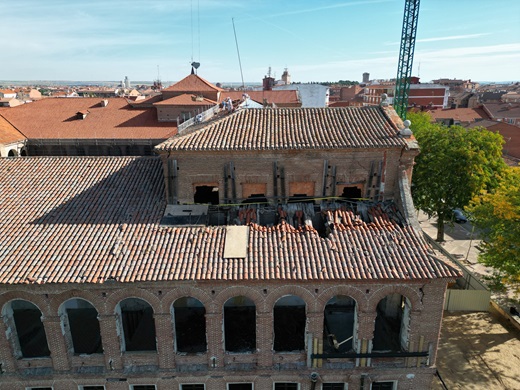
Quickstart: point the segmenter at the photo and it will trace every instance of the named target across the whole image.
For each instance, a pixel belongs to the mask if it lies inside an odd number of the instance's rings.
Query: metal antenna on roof
[[[239,49],[236,32],[234,21],[234,18],[232,18],[232,22],[233,26],[235,39],[238,57],[240,70],[242,83],[242,88],[245,89],[245,87],[242,69],[241,60],[240,56]]]

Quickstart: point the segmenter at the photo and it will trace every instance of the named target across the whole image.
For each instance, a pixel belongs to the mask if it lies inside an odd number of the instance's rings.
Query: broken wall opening
[[[176,300],[173,305],[173,313],[175,328],[175,342],[177,352],[188,353],[196,353],[205,352],[207,349],[205,311],[204,305],[197,299],[190,297],[184,297]]]
[[[123,351],[156,351],[156,337],[155,326],[152,307],[145,301],[137,298],[127,298],[119,303],[118,308],[119,318],[124,337],[122,337],[123,345]]]
[[[71,351],[76,354],[91,354],[103,352],[101,338],[100,327],[98,319],[98,313],[92,304],[82,299],[72,299],[65,302],[59,309],[59,314],[61,318],[62,327]]]
[[[300,297],[290,295],[280,298],[276,303],[274,307],[274,351],[279,352],[301,351],[305,349],[306,308],[305,302]]]
[[[3,315],[5,321],[9,332],[11,332],[15,355],[20,358],[29,358],[46,357],[50,356],[50,352],[44,327],[41,319],[42,314],[38,307],[30,302],[23,300],[14,300],[4,306]]]
[[[194,203],[218,205],[219,203],[219,190],[217,186],[211,185],[202,185],[198,186],[195,186]]]
[[[338,295],[330,299],[327,303],[324,310],[323,345],[324,353],[347,353],[355,348],[357,328],[357,314],[356,301],[348,296]]]
[[[225,350],[229,352],[236,352],[240,353],[249,352],[254,352],[256,348],[256,307],[253,301],[246,297],[242,296],[238,296],[229,299],[224,305],[224,322],[225,344]]]
[[[349,199],[356,200],[361,198],[362,196],[362,190],[356,186],[347,186],[343,188],[341,196],[341,197],[345,199]]]
[[[373,342],[373,351],[407,351],[410,308],[411,306],[409,300],[405,297],[399,294],[390,294],[384,298],[378,303]]]

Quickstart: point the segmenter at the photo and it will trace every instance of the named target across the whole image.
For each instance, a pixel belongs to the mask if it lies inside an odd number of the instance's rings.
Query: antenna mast
[[[241,60],[240,56],[239,49],[236,32],[234,21],[234,18],[232,18],[232,21],[235,39],[238,57],[240,70],[242,83],[242,88],[245,89],[245,87],[242,69]]]

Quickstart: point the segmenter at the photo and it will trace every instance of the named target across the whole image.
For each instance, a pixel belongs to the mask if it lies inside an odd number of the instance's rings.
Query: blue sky
[[[213,82],[241,81],[232,21],[234,17],[245,82],[260,82],[270,66],[278,79],[286,66],[294,81],[333,81],[341,79],[360,80],[363,72],[369,72],[371,78],[383,79],[396,77],[399,45],[405,0],[123,0],[0,0],[0,17],[4,37],[0,40],[0,80],[122,80],[126,75],[131,80],[152,80],[157,77],[159,65],[161,80],[178,80],[189,74],[191,60],[200,61],[199,75]],[[443,77],[490,81],[520,80],[520,0],[421,0],[413,73],[420,76],[422,82]]]

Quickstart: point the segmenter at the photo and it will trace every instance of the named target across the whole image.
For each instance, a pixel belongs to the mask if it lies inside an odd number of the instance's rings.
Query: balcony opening
[[[12,330],[15,355],[18,358],[29,358],[46,357],[50,356],[45,330],[41,319],[42,314],[38,307],[30,302],[22,300],[14,300],[5,306],[2,314],[8,328]]]
[[[341,196],[342,198],[350,200],[356,200],[362,198],[361,189],[355,186],[349,186],[347,187],[343,187],[343,190]]]
[[[176,300],[173,305],[173,312],[175,328],[175,333],[176,351],[183,353],[197,353],[206,352],[207,348],[206,335],[205,309],[202,303],[196,299],[191,297],[184,297]]]
[[[225,342],[225,350],[229,352],[244,353],[256,351],[256,308],[254,302],[248,298],[243,296],[238,296],[229,299],[224,305],[224,320]]]
[[[324,353],[346,353],[354,349],[356,340],[357,325],[356,304],[355,300],[348,296],[338,295],[330,299],[325,307],[324,316],[324,326],[323,343]]]
[[[407,351],[409,329],[410,313],[410,303],[407,298],[399,294],[390,294],[381,300],[377,307],[377,314],[375,324],[373,343],[373,351]]]
[[[88,302],[82,299],[72,299],[65,302],[60,308],[59,313],[62,320],[62,324],[65,336],[71,351],[76,354],[91,354],[103,352],[101,340],[101,336],[97,310]]]
[[[196,186],[195,189],[194,199],[194,203],[205,204],[210,204],[215,205],[219,204],[219,189],[215,186],[211,186],[204,185],[200,186]]]
[[[301,351],[305,349],[306,308],[305,302],[300,298],[296,296],[286,296],[279,299],[274,306],[274,350],[277,352],[282,352]]]
[[[129,298],[120,302],[118,306],[119,318],[124,337],[123,338],[123,351],[156,351],[156,337],[155,326],[152,307],[146,301],[136,298]]]

